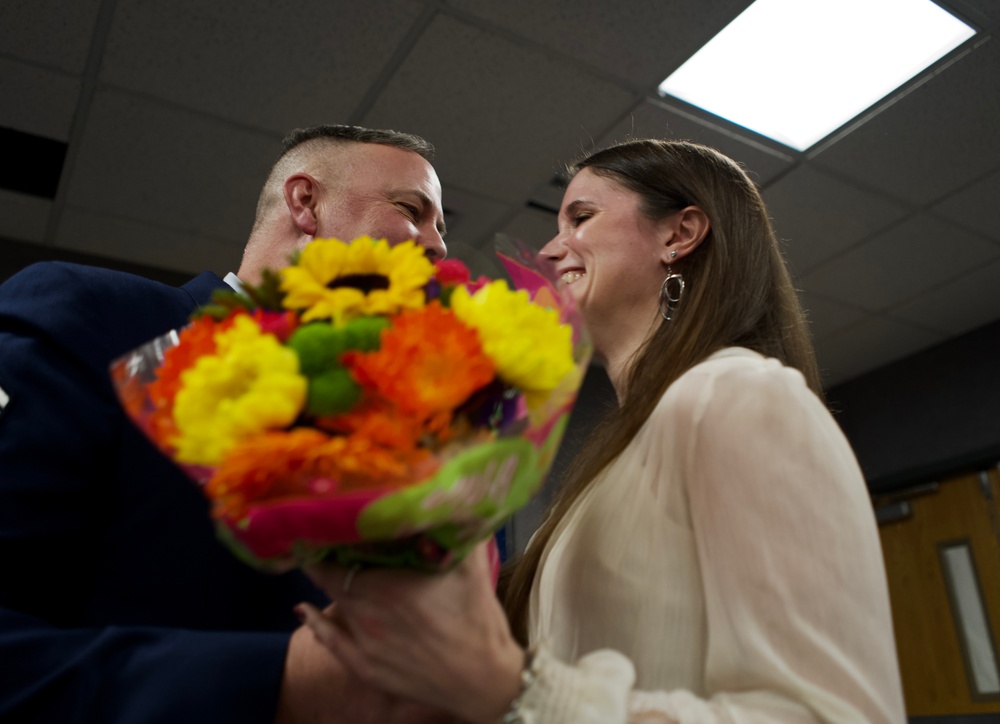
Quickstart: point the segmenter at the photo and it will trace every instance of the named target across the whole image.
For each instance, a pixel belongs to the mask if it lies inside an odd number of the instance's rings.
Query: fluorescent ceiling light
[[[660,85],[660,90],[796,149],[805,150],[919,73],[975,34],[974,30],[930,0],[757,0]]]

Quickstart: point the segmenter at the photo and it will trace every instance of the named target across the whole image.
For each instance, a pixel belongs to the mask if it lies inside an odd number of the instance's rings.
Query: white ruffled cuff
[[[610,650],[598,650],[583,657],[574,665],[567,664],[555,658],[543,644],[537,647],[533,664],[535,675],[534,681],[523,693],[517,705],[517,712],[523,724],[583,724],[587,722],[606,724],[624,724],[627,719],[627,700],[635,680],[634,668],[631,662],[620,653]]]

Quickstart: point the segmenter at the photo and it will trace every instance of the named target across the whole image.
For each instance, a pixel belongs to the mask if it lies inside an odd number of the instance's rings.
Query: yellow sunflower
[[[177,435],[174,441],[178,461],[191,464],[216,465],[234,444],[265,430],[283,428],[294,421],[304,405],[308,382],[300,375],[297,354],[280,343],[276,337],[263,332],[250,316],[242,314],[236,317],[231,327],[216,334],[216,353],[202,357],[180,375],[181,387],[175,398],[173,414]]]
[[[464,286],[457,287],[450,299],[451,309],[457,318],[477,331],[485,353],[495,363],[498,376],[505,382],[523,391],[530,406],[540,395],[555,389],[560,382],[574,367],[571,326],[560,323],[558,311],[532,303],[526,291],[511,291],[504,280],[496,280],[484,286],[471,295]]]
[[[423,249],[412,240],[391,247],[386,240],[376,241],[366,236],[347,243],[334,239],[316,239],[303,249],[296,265],[281,270],[281,290],[286,293],[284,304],[287,309],[304,310],[301,319],[305,322],[321,319],[333,319],[338,325],[362,315],[391,315],[405,309],[421,308],[425,302],[424,287],[434,274],[434,266],[426,257]]]

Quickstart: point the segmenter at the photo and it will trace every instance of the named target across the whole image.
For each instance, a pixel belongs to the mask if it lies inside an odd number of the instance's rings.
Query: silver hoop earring
[[[665,321],[670,322],[680,306],[683,296],[685,288],[685,282],[681,273],[674,273],[668,265],[667,270],[668,274],[661,286],[659,297],[659,313]]]

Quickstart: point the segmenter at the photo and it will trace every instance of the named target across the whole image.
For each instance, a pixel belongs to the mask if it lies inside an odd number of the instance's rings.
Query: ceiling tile
[[[532,248],[539,249],[555,236],[557,229],[557,216],[551,213],[531,208],[524,208],[503,227],[499,232],[514,241],[518,241]]]
[[[449,257],[462,261],[469,269],[473,278],[477,278],[481,275],[491,279],[505,278],[505,274],[501,263],[492,249],[474,247],[463,242],[459,241],[449,245]]]
[[[0,189],[0,237],[20,241],[39,242],[44,242],[52,202],[50,200]]]
[[[837,334],[816,342],[818,359],[824,386],[828,388],[943,341],[944,336],[903,323],[876,317],[868,317]]]
[[[0,102],[0,126],[52,139],[64,141],[68,140],[70,130],[80,91],[80,81],[60,72],[47,70],[15,61],[0,58],[0,86],[3,90],[3,97],[17,102]]]
[[[580,2],[576,0],[451,0],[450,5],[479,17],[641,87],[657,85],[749,5],[752,0],[673,0],[668,6],[655,2]]]
[[[766,186],[774,177],[790,168],[794,159],[788,154],[751,141],[735,132],[708,121],[698,119],[681,109],[672,107],[669,100],[647,99],[601,139],[601,146],[631,138],[651,137],[693,141],[713,147],[744,165],[753,180],[760,186]]]
[[[973,229],[996,241],[1000,241],[1000,170],[949,197],[932,208],[935,213],[947,218],[966,228]]]
[[[278,141],[263,134],[246,131],[227,124],[116,91],[97,92],[68,185],[68,200],[73,206],[195,235],[239,242],[245,242],[253,220],[257,198],[278,148]],[[63,226],[59,232],[62,241],[70,231]]]
[[[906,207],[883,196],[866,191],[841,181],[813,168],[808,164],[803,164],[790,172],[765,190],[763,195],[774,223],[776,234],[781,241],[790,264],[798,274],[804,274],[818,264],[855,245],[876,231],[901,218],[908,212]]]
[[[883,233],[803,276],[800,284],[805,291],[870,311],[877,312],[906,301],[947,282],[963,273],[1000,257],[1000,247],[978,236],[963,232],[927,214],[917,214]]]
[[[62,0],[4,0],[0,5],[0,50],[3,54],[77,74],[83,73],[101,0],[76,0],[69,2]]]
[[[439,14],[430,25],[363,121],[364,125],[401,128],[423,135],[434,143],[437,149],[435,165],[443,181],[487,196],[520,203],[540,178],[550,176],[595,136],[602,134],[635,100],[630,93],[606,81],[591,77],[565,62]]]
[[[560,171],[557,175],[555,174],[547,180],[535,187],[529,197],[530,202],[541,206],[557,214],[561,206],[566,186],[564,174]]]
[[[800,299],[808,321],[811,334],[814,340],[827,338],[858,322],[867,315],[864,311],[839,302],[831,301],[811,294],[801,293]]]
[[[294,127],[347,122],[424,7],[413,0],[385,0],[375,3],[315,2],[304,8],[300,2],[256,0],[119,0],[102,67],[102,81],[283,135]]]
[[[442,194],[448,228],[446,240],[451,256],[453,244],[459,242],[471,248],[492,250],[492,238],[496,228],[503,218],[510,213],[510,204],[478,195],[449,185],[443,185]]]
[[[934,0],[939,4],[963,19],[975,23],[982,23],[986,30],[1000,21],[1000,4],[993,0]]]
[[[72,207],[68,207],[63,214],[60,234],[57,243],[60,248],[107,257],[122,261],[189,273],[193,276],[205,270],[211,270],[222,276],[238,268],[242,254],[242,244],[220,242],[219,240],[188,234]]]
[[[891,310],[888,316],[938,331],[950,337],[959,335],[996,320],[1000,318],[1000,262],[995,262],[974,270],[947,284],[929,291],[906,304]]]
[[[0,193],[0,234],[42,249],[47,243],[191,274],[207,266],[223,272],[233,268],[252,221],[254,203],[281,136],[294,126],[355,120],[422,133],[438,145],[451,252],[483,273],[494,273],[493,242],[497,230],[539,245],[551,236],[555,220],[526,202],[557,206],[563,193],[549,182],[557,170],[586,150],[630,135],[688,138],[714,146],[746,165],[763,189],[799,277],[814,334],[841,375],[852,375],[934,338],[983,324],[997,307],[1000,189],[1000,93],[1000,43],[994,38],[914,89],[812,159],[655,92],[655,84],[743,8],[750,0],[677,0],[668,6],[643,0],[608,3],[561,0],[373,0],[369,2],[264,0],[4,0],[0,10],[0,124],[59,140],[82,136],[70,151],[56,239],[46,239],[52,203]],[[998,0],[938,0],[995,36],[1000,35]],[[81,74],[101,61],[95,96],[80,99]],[[905,226],[901,208],[927,214]],[[881,321],[871,322],[861,311],[878,309]]]
[[[1000,42],[986,42],[942,71],[816,156],[816,163],[917,205],[929,204],[992,170],[1000,157],[1000,135],[997,131],[997,120],[1000,116],[1000,94],[996,80],[1000,74]]]

